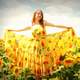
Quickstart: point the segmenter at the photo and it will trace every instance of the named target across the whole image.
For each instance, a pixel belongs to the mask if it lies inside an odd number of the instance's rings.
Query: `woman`
[[[42,10],[39,10],[39,9],[35,11],[33,16],[32,23],[32,27],[36,25],[36,24],[41,25],[42,29],[45,30],[43,29],[47,26],[57,27],[60,28],[64,28],[69,29],[73,27],[68,27],[61,25],[56,25],[48,22],[43,19],[43,14]],[[18,32],[28,30],[32,28],[30,27],[25,27],[24,29],[18,30],[7,30],[10,31],[14,31]]]
[[[34,13],[32,21],[32,27],[27,27],[23,29],[19,30],[7,30],[10,31],[14,31],[18,32],[27,30],[32,29],[32,32],[33,38],[30,38],[28,41],[27,38],[24,45],[26,45],[26,49],[25,56],[26,54],[25,58],[27,58],[27,60],[25,64],[27,64],[27,68],[28,66],[32,71],[32,73],[39,77],[45,75],[49,75],[54,69],[55,64],[56,66],[55,62],[56,58],[57,55],[57,61],[59,57],[59,55],[56,51],[60,52],[58,51],[58,47],[55,51],[56,44],[56,40],[58,43],[58,38],[55,40],[52,34],[51,36],[48,35],[47,37],[46,34],[45,27],[48,26],[56,27],[61,28],[69,29],[72,27],[68,27],[60,25],[56,25],[48,22],[43,19],[43,14],[42,10],[36,10]],[[20,53],[22,54],[23,53],[24,55],[24,52]]]

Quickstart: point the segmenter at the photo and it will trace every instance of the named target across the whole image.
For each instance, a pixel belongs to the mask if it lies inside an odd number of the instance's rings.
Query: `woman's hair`
[[[42,10],[39,9],[35,11],[33,15],[32,21],[32,25],[36,24],[35,23],[35,19],[36,13],[38,10],[41,12],[41,16],[42,16],[39,22],[40,26],[41,24],[43,28],[44,26],[43,15],[43,14]]]

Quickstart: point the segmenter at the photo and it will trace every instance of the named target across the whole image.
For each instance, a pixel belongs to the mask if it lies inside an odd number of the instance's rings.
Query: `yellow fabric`
[[[34,33],[35,35],[36,33],[38,38],[32,37],[34,38],[27,38],[27,37],[22,35],[18,35],[13,32],[9,31],[6,31],[4,36],[5,42],[5,47],[6,53],[9,59],[13,61],[12,62],[18,66],[23,68],[27,67],[31,69],[32,73],[39,76],[43,75],[47,75],[54,71],[54,65],[55,67],[58,63],[57,62],[59,59],[61,55],[65,55],[67,51],[72,51],[76,47],[76,43],[80,48],[80,39],[79,41],[75,34],[73,30],[74,29],[71,29],[60,32],[54,34],[44,35],[41,34],[42,28],[41,29],[39,25],[36,25],[32,32],[32,33],[34,37]]]

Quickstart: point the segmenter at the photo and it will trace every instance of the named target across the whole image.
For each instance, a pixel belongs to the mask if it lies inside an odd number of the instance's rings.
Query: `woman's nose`
[[[41,16],[39,13],[38,16]]]

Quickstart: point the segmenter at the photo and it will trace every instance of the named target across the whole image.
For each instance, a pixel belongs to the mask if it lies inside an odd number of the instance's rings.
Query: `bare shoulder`
[[[44,24],[46,27],[47,21],[47,20],[44,20]]]
[[[53,24],[51,23],[46,20],[44,20],[44,25],[47,26],[51,26]]]

